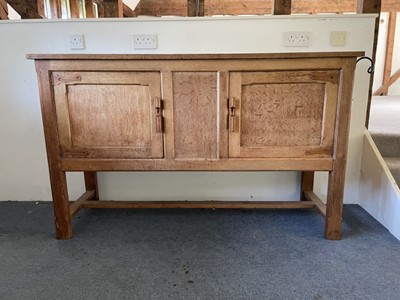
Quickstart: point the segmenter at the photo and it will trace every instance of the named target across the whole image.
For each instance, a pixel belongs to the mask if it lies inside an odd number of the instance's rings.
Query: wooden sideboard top
[[[146,60],[188,60],[199,59],[203,60],[226,59],[271,59],[294,58],[313,58],[344,57],[355,57],[364,56],[366,52],[360,51],[347,51],[345,52],[307,52],[285,53],[257,53],[235,54],[27,54],[27,59],[44,60]]]

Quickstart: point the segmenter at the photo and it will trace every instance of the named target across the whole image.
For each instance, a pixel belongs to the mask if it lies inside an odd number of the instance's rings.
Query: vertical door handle
[[[236,99],[233,97],[232,96],[229,100],[229,131],[231,132],[235,132],[236,130],[237,124],[236,109]]]
[[[159,97],[155,97],[154,100],[155,114],[155,118],[156,132],[161,132],[163,131],[163,127],[162,110],[162,101]]]

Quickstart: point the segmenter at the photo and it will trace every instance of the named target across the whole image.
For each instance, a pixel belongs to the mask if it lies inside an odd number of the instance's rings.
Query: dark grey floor
[[[257,211],[163,210],[83,210],[75,219],[73,240],[59,241],[54,238],[53,232],[52,209],[49,203],[33,203],[1,202],[0,207],[0,299],[364,299],[400,299],[400,243],[384,228],[358,206],[346,206],[344,212],[344,239],[340,241],[328,241],[323,238],[323,218],[315,211]]]

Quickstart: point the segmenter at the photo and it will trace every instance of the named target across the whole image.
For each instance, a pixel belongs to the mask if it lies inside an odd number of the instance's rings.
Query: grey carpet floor
[[[74,218],[74,238],[65,242],[54,239],[51,203],[0,202],[0,299],[364,299],[400,299],[400,243],[382,226],[357,205],[346,205],[344,211],[344,238],[340,241],[330,241],[323,239],[323,218],[315,211],[293,211],[173,210],[83,210]]]

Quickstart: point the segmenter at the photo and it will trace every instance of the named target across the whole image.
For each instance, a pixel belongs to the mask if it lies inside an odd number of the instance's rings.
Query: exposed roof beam
[[[382,7],[381,11],[384,12],[399,12],[400,10],[400,1],[398,0],[382,0]],[[379,2],[381,2],[380,0]]]
[[[5,20],[9,19],[8,14],[8,6],[6,1],[4,0],[0,0],[0,20]]]
[[[383,84],[384,86],[388,85],[389,81],[390,81],[391,77],[393,58],[394,43],[396,27],[397,12],[390,12],[389,15],[388,33],[387,34],[386,49],[385,60],[384,69]],[[382,95],[387,95],[389,86],[383,91]]]
[[[95,17],[94,6],[93,0],[85,0],[85,4],[86,18],[93,18]]]
[[[275,15],[290,15],[291,13],[292,0],[272,0],[272,13]]]
[[[7,0],[8,4],[20,15],[22,19],[39,19],[43,17],[39,14],[38,3],[36,0]]]
[[[133,11],[129,6],[124,3],[123,4],[123,16],[126,17],[134,17],[134,15]]]
[[[187,16],[193,17],[204,16],[204,10],[205,0],[187,0]]]
[[[187,0],[140,0],[136,7],[134,11],[134,16],[142,15],[159,16],[171,15],[182,16],[187,16]]]
[[[71,18],[79,18],[80,16],[79,5],[79,1],[77,0],[69,0],[70,6]]]

